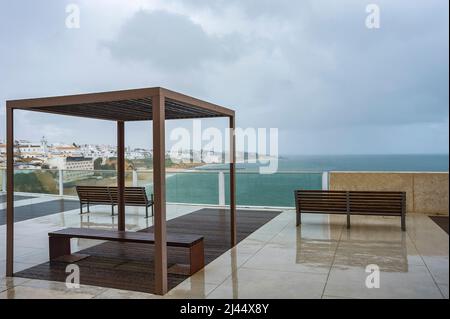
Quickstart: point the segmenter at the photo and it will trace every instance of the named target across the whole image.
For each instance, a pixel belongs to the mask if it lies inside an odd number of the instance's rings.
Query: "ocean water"
[[[281,156],[278,161],[278,171],[312,171],[316,172],[333,171],[425,171],[448,172],[449,168],[449,155],[443,155],[439,154],[437,155],[309,155]],[[240,170],[255,171],[262,165],[257,163],[240,163],[236,165]],[[205,166],[200,169],[227,169],[227,165],[214,164]]]
[[[275,174],[265,175],[258,173],[258,164],[248,164],[243,163],[237,164],[236,187],[238,205],[255,206],[281,206],[294,207],[293,193],[294,189],[322,189],[322,173],[328,171],[425,171],[448,172],[449,162],[449,155],[340,155],[338,156],[286,156],[281,158],[278,163],[278,170]],[[207,204],[219,204],[219,175],[218,170],[225,170],[225,177],[226,204],[228,201],[228,188],[229,182],[228,165],[205,165],[195,172],[178,173],[167,175],[167,198],[168,202]]]
[[[236,181],[237,204],[251,206],[293,206],[293,191],[296,189],[322,189],[322,173],[279,173],[267,175],[262,175],[255,172],[236,172]],[[166,188],[167,202],[206,204],[219,204],[219,173],[211,171],[205,171],[203,172],[181,173],[172,174],[167,177]],[[224,173],[225,185],[225,202],[228,203],[229,195],[229,173]]]

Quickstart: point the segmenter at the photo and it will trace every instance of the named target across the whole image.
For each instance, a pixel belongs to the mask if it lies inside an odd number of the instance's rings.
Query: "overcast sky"
[[[0,1],[0,102],[0,139],[5,137],[4,101],[10,99],[103,91],[132,88],[161,86],[236,109],[238,127],[278,128],[280,154],[294,154],[449,153],[449,59],[449,31],[448,1],[390,0],[301,1],[283,0],[143,0],[139,1],[107,0],[64,1],[58,0]],[[44,134],[50,142],[115,143],[115,123],[18,111],[16,118],[16,138],[37,140]],[[127,124],[127,145],[150,147],[151,123]],[[368,29],[365,24],[366,6],[369,2],[378,4],[381,11],[380,29]],[[81,11],[80,29],[66,29],[66,5],[70,3],[78,4]],[[204,126],[223,126],[227,120],[204,120]],[[178,125],[189,126],[190,122],[170,123],[169,129]]]

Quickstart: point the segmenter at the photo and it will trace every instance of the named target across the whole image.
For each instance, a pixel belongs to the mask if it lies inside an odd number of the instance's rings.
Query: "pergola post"
[[[236,190],[235,169],[236,154],[235,143],[235,119],[234,115],[229,117],[230,141],[230,220],[231,226],[230,224],[231,234],[231,247],[235,246],[237,242],[236,221],[236,198],[235,194]]]
[[[124,199],[125,179],[125,152],[124,121],[117,121],[117,179],[118,201],[118,231],[125,231],[125,203]]]
[[[166,207],[165,184],[165,98],[161,95],[152,96],[153,141],[153,173],[154,209],[155,207],[154,216],[155,260],[155,294],[164,295],[167,291],[167,254],[166,231]]]
[[[6,241],[7,245],[6,250],[6,276],[12,277],[14,273],[14,263],[13,259],[14,257],[14,134],[13,127],[14,121],[13,112],[13,108],[7,106],[6,113],[6,136],[6,146],[7,164],[6,168],[7,173],[6,178],[7,178],[6,197]]]

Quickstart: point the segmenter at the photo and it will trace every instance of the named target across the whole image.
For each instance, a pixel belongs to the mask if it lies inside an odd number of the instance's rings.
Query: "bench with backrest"
[[[87,205],[87,210],[89,213],[89,204],[103,204],[112,206],[112,213],[113,211],[113,205],[109,190],[107,186],[76,186],[77,195],[78,195],[80,203],[80,214],[84,213],[83,212],[83,205]]]
[[[83,214],[83,205],[87,205],[87,212],[89,212],[90,204],[100,204],[111,205],[112,214],[114,214],[114,208],[118,203],[118,196],[117,187],[109,186],[76,186],[76,190],[80,201],[80,214]],[[148,207],[151,207],[151,216],[153,216],[153,195],[151,195],[151,199],[149,200],[146,193],[145,187],[125,187],[124,196],[125,205],[130,206],[141,206],[146,208],[146,218],[148,218]]]
[[[153,195],[152,193],[150,201],[147,196],[145,187],[125,187],[124,196],[125,205],[130,206],[144,206],[146,209],[146,217],[148,217],[148,207],[151,207],[151,216],[153,216]],[[117,205],[118,201],[118,187],[109,187],[109,189],[113,203]]]
[[[49,250],[50,260],[54,260],[71,254],[70,238],[75,238],[130,243],[155,244],[154,234],[149,232],[116,231],[84,228],[67,228],[57,231],[48,233],[49,237]],[[178,247],[183,247],[189,249],[189,262],[187,268],[190,275],[204,267],[204,249],[203,236],[187,234],[167,234],[167,246]],[[186,265],[180,265],[181,270]]]
[[[347,215],[347,228],[350,228],[350,215],[356,215],[394,216],[401,216],[401,227],[404,232],[406,229],[405,219],[406,209],[406,192],[366,191],[304,190],[294,190],[297,218],[296,220],[297,226],[301,224],[301,213],[343,214]]]

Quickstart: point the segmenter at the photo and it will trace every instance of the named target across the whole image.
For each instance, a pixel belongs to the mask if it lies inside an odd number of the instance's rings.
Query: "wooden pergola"
[[[118,231],[125,231],[125,209],[123,191],[125,187],[125,160],[124,125],[126,121],[140,121],[149,120],[153,121],[153,172],[155,213],[154,219],[155,257],[155,293],[164,295],[167,291],[167,254],[166,231],[165,160],[165,120],[222,117],[229,117],[230,139],[230,182],[231,246],[236,245],[236,208],[235,185],[235,111],[185,95],[159,87],[75,95],[6,101],[7,155],[7,182],[6,219],[7,223],[6,276],[14,276],[14,166],[14,110],[17,109],[113,121],[117,122],[117,172],[118,202]]]

